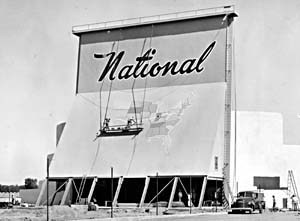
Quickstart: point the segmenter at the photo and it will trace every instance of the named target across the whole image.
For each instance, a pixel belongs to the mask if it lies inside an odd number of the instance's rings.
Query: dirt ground
[[[86,206],[71,205],[71,207],[67,206],[53,206],[49,207],[49,220],[55,221],[72,220],[88,219],[103,218],[111,218],[111,212],[110,208],[99,208],[95,211],[88,211]],[[15,207],[10,209],[0,209],[0,220],[7,221],[29,221],[46,220],[46,207],[31,207],[27,208],[19,207]],[[137,208],[115,208],[113,214],[114,217],[124,217],[147,216],[156,216],[156,208],[151,208],[147,210],[145,208],[141,209]],[[180,210],[169,211],[170,214],[189,214],[190,212],[188,208],[184,208]],[[159,208],[158,215],[162,215],[166,208]],[[197,210],[193,210],[192,213],[203,213],[204,211]],[[215,212],[215,208],[205,211],[207,212]]]
[[[176,216],[167,215],[161,216],[156,216],[156,208],[150,208],[149,212],[144,209],[132,208],[116,208],[114,211],[114,218],[127,217],[136,217],[139,221],[141,217],[145,221],[157,220],[174,221],[180,220],[193,221],[203,220],[208,221],[208,220],[215,221],[220,220],[224,221],[226,220],[231,221],[235,220],[239,221],[243,220],[248,221],[280,221],[291,220],[300,221],[300,213],[296,212],[277,212],[273,213],[267,211],[262,214],[229,214],[219,209],[217,213],[214,208],[202,210],[192,210],[192,216],[186,214],[190,214],[189,208],[183,208],[169,211],[169,213]],[[87,211],[87,206],[80,206],[76,205],[71,207],[65,206],[53,206],[49,207],[49,220],[55,221],[72,220],[91,220],[95,219],[97,220],[111,217],[111,212],[110,208],[100,208],[96,211]],[[46,220],[46,207],[37,207],[27,208],[15,207],[11,209],[0,209],[0,220],[11,221],[29,221]],[[166,208],[159,208],[159,215],[162,215]],[[137,219],[129,219],[133,221]]]

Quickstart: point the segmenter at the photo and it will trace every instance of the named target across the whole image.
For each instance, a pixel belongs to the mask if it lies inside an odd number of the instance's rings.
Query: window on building
[[[218,156],[215,156],[214,159],[214,166],[215,170],[218,170]]]

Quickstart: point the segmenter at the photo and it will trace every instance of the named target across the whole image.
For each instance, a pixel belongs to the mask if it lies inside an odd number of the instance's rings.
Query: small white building
[[[16,203],[17,202],[21,203],[21,197],[19,196],[19,192],[0,192],[0,202]]]
[[[299,163],[300,147],[296,145],[285,145],[283,142],[283,119],[282,114],[270,112],[260,112],[238,111],[236,117],[237,121],[236,126],[236,156],[232,158],[232,165],[236,165],[236,180],[232,174],[232,185],[235,191],[233,192],[257,189],[257,186],[254,186],[254,176],[271,177],[280,177],[280,181],[277,188],[266,188],[263,190],[267,208],[272,208],[273,204],[272,196],[275,195],[276,205],[277,209],[292,208],[291,199],[291,185],[288,180],[288,172],[289,170],[293,171],[296,186],[300,184],[300,170]],[[234,148],[232,145],[232,154],[234,154]],[[237,162],[233,162],[235,158]]]

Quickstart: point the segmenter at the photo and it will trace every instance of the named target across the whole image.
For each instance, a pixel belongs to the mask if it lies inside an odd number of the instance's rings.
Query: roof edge
[[[121,20],[112,21],[97,23],[83,25],[73,26],[72,31],[73,34],[79,36],[84,33],[98,31],[115,29],[120,28],[144,25],[151,24],[167,22],[174,21],[189,19],[204,17],[208,17],[222,15],[227,15],[231,17],[238,17],[234,10],[234,5],[219,7],[214,8],[200,9],[196,10],[179,12],[175,13],[164,14],[152,16],[134,18]]]

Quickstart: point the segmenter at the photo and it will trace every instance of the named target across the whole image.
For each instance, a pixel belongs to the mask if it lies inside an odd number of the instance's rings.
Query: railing
[[[110,125],[107,127],[111,128],[122,127],[128,126],[128,124],[121,124],[119,125]],[[139,123],[137,124],[136,123],[129,125],[132,127],[140,126],[144,125]]]

